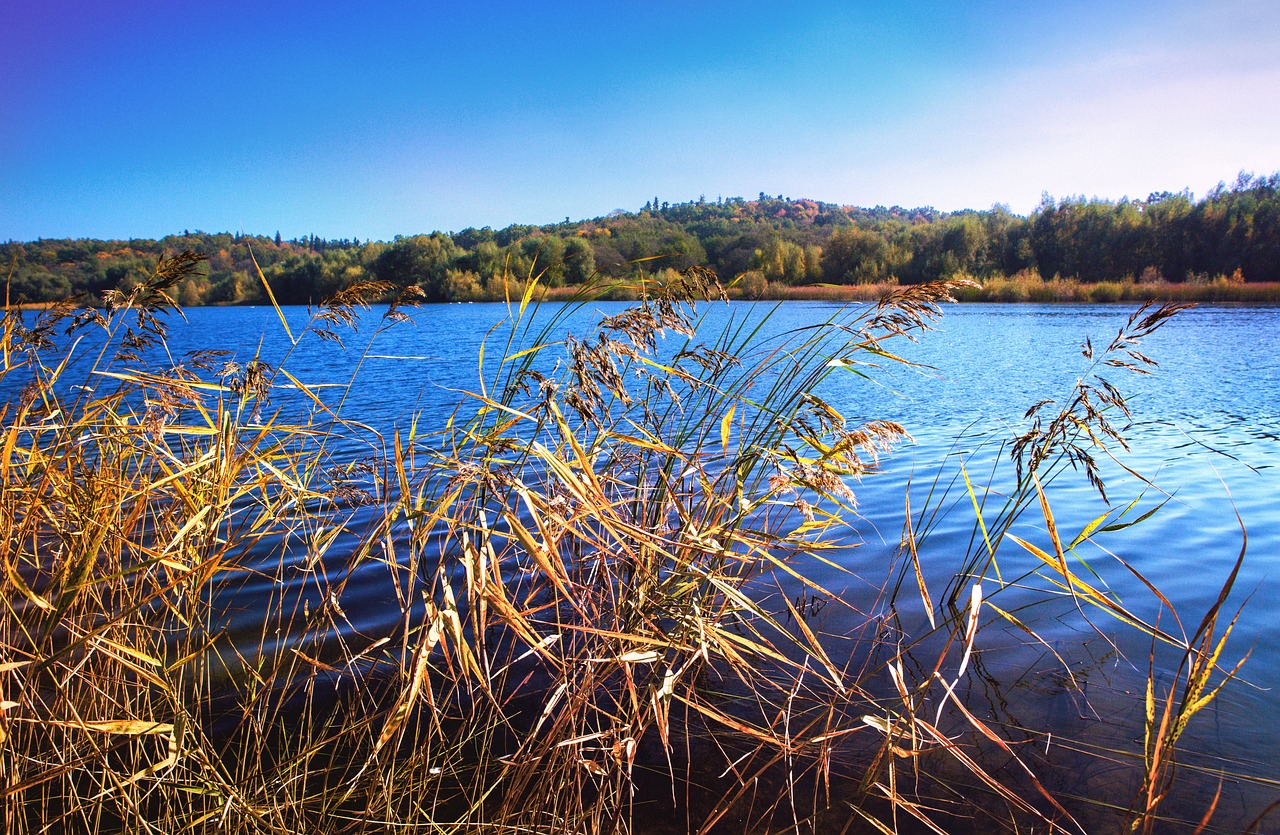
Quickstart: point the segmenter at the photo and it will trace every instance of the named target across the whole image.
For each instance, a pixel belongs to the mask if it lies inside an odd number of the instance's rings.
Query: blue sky
[[[852,204],[987,208],[998,202],[1028,213],[1044,192],[1116,198],[1190,187],[1197,195],[1242,170],[1267,173],[1280,169],[1280,5],[1269,0],[1205,2],[810,2],[382,3],[82,2],[19,0],[0,11],[0,240],[42,237],[153,237],[184,229],[390,239],[395,234],[577,219],[645,203],[767,193]]]

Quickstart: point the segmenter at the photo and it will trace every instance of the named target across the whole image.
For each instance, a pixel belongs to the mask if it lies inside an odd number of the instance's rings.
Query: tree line
[[[355,282],[373,278],[422,288],[430,301],[500,299],[511,285],[536,277],[549,288],[581,283],[597,273],[622,279],[695,265],[709,266],[726,282],[737,279],[750,295],[770,285],[916,283],[963,274],[981,280],[1029,273],[1089,283],[1120,280],[1185,282],[1225,275],[1238,282],[1280,282],[1280,175],[1240,175],[1232,185],[1221,184],[1197,201],[1188,191],[1154,193],[1143,200],[1045,196],[1034,212],[1022,217],[999,205],[984,211],[941,212],[930,208],[862,208],[769,195],[676,203],[649,201],[636,212],[618,210],[602,218],[538,226],[524,225],[400,236],[391,241],[336,240],[186,231],[157,240],[41,239],[0,245],[10,302],[33,303],[80,295],[96,298],[105,290],[128,287],[146,275],[160,253],[190,249],[208,256],[204,272],[176,287],[177,300],[184,305],[265,303],[259,267],[280,304],[312,304]]]

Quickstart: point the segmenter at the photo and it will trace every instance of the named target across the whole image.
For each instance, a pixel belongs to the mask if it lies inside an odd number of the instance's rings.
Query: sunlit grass
[[[579,287],[564,305],[540,305],[536,280],[508,285],[508,323],[490,333],[476,386],[451,416],[428,416],[387,438],[360,423],[289,361],[231,363],[216,350],[158,363],[172,306],[168,292],[200,259],[188,254],[161,262],[148,282],[108,298],[105,313],[54,306],[33,322],[7,310],[2,343],[5,381],[22,393],[3,406],[0,475],[5,614],[0,624],[0,750],[6,831],[306,832],[643,830],[650,809],[679,810],[692,830],[812,828],[832,814],[890,832],[909,819],[936,830],[957,815],[1015,831],[1082,828],[1005,736],[956,697],[979,641],[980,614],[1017,619],[997,607],[1000,540],[1009,538],[1043,561],[1043,575],[1080,602],[1183,652],[1183,695],[1149,689],[1142,789],[1127,818],[1144,830],[1158,822],[1179,734],[1224,681],[1219,613],[1232,583],[1190,637],[1149,622],[1072,566],[1072,551],[1103,523],[1064,543],[1041,485],[1121,439],[1107,419],[1125,408],[1118,392],[1088,380],[1020,441],[1017,491],[992,513],[983,487],[964,479],[981,543],[941,586],[920,567],[930,508],[910,510],[899,559],[884,565],[884,595],[917,597],[942,645],[927,665],[907,656],[918,635],[889,640],[875,619],[863,618],[859,636],[878,647],[859,665],[837,656],[806,615],[806,599],[857,609],[804,574],[806,562],[825,558],[853,515],[854,486],[908,431],[886,420],[853,425],[815,393],[824,378],[900,361],[890,347],[925,331],[964,282],[908,286],[820,323],[766,340],[756,325],[699,335],[699,306],[726,297],[714,276],[699,268],[665,275],[663,283]],[[269,579],[276,590],[252,640],[223,632],[218,592],[246,577]],[[349,577],[379,565],[399,609],[385,634],[363,634],[345,596]],[[321,307],[289,343],[337,338],[367,304],[395,290],[377,282],[347,289]],[[1135,345],[1177,310],[1163,308],[1137,313],[1098,360],[1142,365]],[[563,335],[567,316],[601,293],[636,296],[638,303],[577,337]],[[861,752],[854,798],[832,795],[833,767],[849,748]],[[69,363],[61,336],[101,330],[91,367]],[[286,384],[312,406],[308,418],[286,423],[271,401]],[[333,439],[358,436],[383,453],[373,461],[342,460]],[[1038,511],[1044,539],[1010,536],[1012,521]],[[403,291],[376,324],[394,327],[417,298]],[[946,784],[958,769],[979,789],[963,803]],[[997,774],[978,752],[993,745],[1016,768]],[[768,588],[802,590],[795,603]],[[718,780],[693,802],[699,780]]]
[[[1171,282],[1162,280],[1136,281],[1131,278],[1119,280],[1087,282],[1063,278],[1044,279],[1034,272],[1025,272],[1012,276],[991,276],[979,278],[955,293],[959,302],[980,303],[1095,304],[1110,303],[1189,302],[1207,303],[1280,304],[1280,282],[1244,282],[1233,276],[1202,277],[1181,282]],[[773,282],[731,287],[732,298],[747,300],[763,300],[865,302],[875,301],[898,288],[896,283],[882,283],[846,285],[822,283],[802,285],[788,285]],[[971,279],[975,277],[959,273],[955,279]]]

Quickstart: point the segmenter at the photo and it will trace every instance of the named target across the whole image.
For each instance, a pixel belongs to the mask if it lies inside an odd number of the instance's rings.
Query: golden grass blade
[[[248,251],[256,273],[280,322],[291,345],[296,346],[297,340],[292,333],[290,328],[281,308],[277,302],[273,292],[254,255],[250,246]]]
[[[374,757],[399,734],[404,726],[424,687],[430,688],[428,676],[430,654],[439,641],[439,630],[433,625],[425,642],[418,646],[408,689],[402,695],[390,713],[388,718],[381,731],[373,750]]]
[[[806,651],[821,664],[826,671],[832,683],[841,694],[847,691],[842,675],[832,662],[817,637],[808,625],[804,616],[795,607],[791,601],[787,599],[786,604],[797,626],[805,638],[807,643],[805,647]]]
[[[100,635],[93,640],[97,643],[155,668],[161,668],[165,666],[162,660],[140,650],[123,644]]]
[[[737,404],[733,403],[725,413],[720,423],[720,435],[722,450],[727,455],[733,418],[735,413]]]
[[[544,273],[532,274],[532,271],[530,276],[526,283],[525,289],[522,295],[517,316],[517,319],[523,318],[526,310],[534,294],[535,289]]]
[[[606,435],[609,439],[638,448],[647,449],[666,455],[679,455],[679,450],[657,440],[650,440],[643,438],[611,431]]]
[[[171,734],[175,727],[173,723],[151,722],[140,720],[118,720],[88,721],[80,723],[58,722],[51,720],[45,720],[45,724],[71,728],[77,728],[93,732],[131,736],[142,735],[164,735]]]
[[[279,372],[284,375],[296,389],[301,392],[322,412],[326,414],[333,415],[331,410],[320,398],[314,391],[315,386],[309,386],[303,383],[296,378],[286,369],[280,367]]]
[[[910,486],[909,483],[905,493],[905,504],[904,529],[902,543],[906,546],[921,597],[922,604],[932,630],[937,628],[934,611],[934,606],[926,584],[920,564],[910,502]]]
[[[989,534],[980,503],[968,474],[967,469],[962,461],[960,465],[960,470],[966,489],[974,510],[976,520],[982,534],[988,558],[996,572],[998,581],[1004,584],[996,557],[996,553]]]
[[[1147,623],[1068,570],[1062,581],[1050,580],[1061,588],[1074,594],[1078,591],[1085,600],[1147,634],[1152,635],[1174,646],[1185,646],[1184,642],[1153,625]],[[1056,571],[1061,571],[1061,563],[1056,557],[1048,554],[1041,549],[1012,534],[1006,534],[1009,538]]]

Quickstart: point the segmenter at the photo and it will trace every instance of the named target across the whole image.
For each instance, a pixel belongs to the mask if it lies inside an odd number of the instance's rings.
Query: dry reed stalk
[[[583,287],[568,306],[541,308],[539,277],[531,273],[512,296],[500,361],[481,365],[481,385],[438,432],[379,437],[342,414],[349,383],[336,401],[286,367],[303,338],[337,341],[362,309],[393,289],[376,282],[347,289],[321,307],[296,335],[277,307],[292,348],[281,362],[232,364],[212,352],[167,368],[147,364],[163,344],[170,289],[200,261],[189,253],[164,260],[132,293],[111,295],[105,316],[52,307],[31,324],[9,309],[2,338],[5,378],[29,380],[20,399],[3,407],[0,509],[4,540],[0,737],[5,830],[359,832],[404,828],[571,832],[629,830],[656,768],[671,782],[697,777],[692,749],[721,760],[729,789],[689,826],[812,827],[829,794],[836,744],[877,739],[863,788],[888,800],[890,818],[868,818],[883,832],[900,812],[939,832],[936,813],[918,790],[924,761],[943,756],[984,784],[1017,819],[1059,825],[1072,819],[1024,765],[1037,802],[1001,782],[941,726],[945,710],[958,711],[969,729],[1021,763],[1011,745],[954,696],[974,651],[981,597],[937,627],[953,634],[931,667],[908,670],[900,647],[888,664],[842,668],[799,603],[771,610],[758,593],[764,582],[799,583],[812,598],[842,602],[800,571],[853,509],[849,479],[867,473],[907,430],[884,420],[854,426],[813,392],[825,376],[898,359],[884,344],[925,330],[961,282],[899,288],[874,305],[767,341],[744,329],[698,343],[696,303],[725,298],[716,276],[696,268],[625,288],[641,302],[582,337],[560,336],[566,316],[614,286]],[[362,636],[343,607],[348,582],[369,567],[382,572],[399,606],[388,634]],[[261,578],[274,588],[255,637],[225,635],[217,603],[231,586]],[[57,329],[101,328],[100,351],[83,378],[69,378],[69,353],[46,363]],[[1078,440],[1054,421],[1026,444],[1032,474]],[[371,462],[334,460],[333,439],[356,432],[382,453]],[[287,424],[270,399],[286,383],[312,406],[307,419]],[[411,288],[383,313],[378,328],[394,326],[416,300]],[[921,599],[934,613],[912,529],[907,533]],[[889,698],[874,695],[872,680],[884,672],[893,682]],[[1204,677],[1204,652],[1188,650],[1193,677]],[[658,350],[666,334],[684,343],[676,352]],[[67,385],[89,379],[101,383],[93,392]],[[757,791],[782,773],[776,793]],[[1091,423],[1108,438],[1105,415]]]

